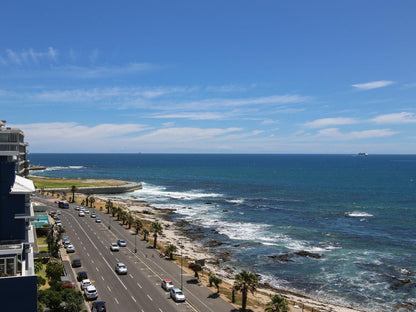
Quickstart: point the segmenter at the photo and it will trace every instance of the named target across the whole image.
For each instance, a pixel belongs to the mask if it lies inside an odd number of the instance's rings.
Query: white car
[[[84,294],[86,298],[90,300],[94,300],[94,299],[98,298],[98,294],[96,289],[95,286],[91,285],[89,286],[87,286],[84,290]]]
[[[185,301],[185,296],[182,291],[178,288],[172,288],[170,291],[170,296],[173,300],[177,302],[181,301]]]
[[[79,211],[78,216],[83,217],[85,216],[85,213],[83,211]]]
[[[85,279],[81,281],[81,285],[80,285],[82,290],[85,290],[83,289],[89,286],[92,285],[91,281],[89,279]]]
[[[174,286],[171,280],[167,279],[163,279],[161,283],[161,287],[167,291],[170,291],[173,287],[174,289]]]
[[[116,265],[115,270],[119,275],[123,274],[127,274],[128,272],[127,267],[124,263],[120,262],[119,261]]]
[[[85,214],[89,214],[90,213],[88,209],[85,209],[84,212]]]
[[[119,247],[117,243],[111,243],[110,248],[111,251],[119,251]]]
[[[73,245],[71,244],[69,244],[66,248],[66,252],[69,253],[74,253],[75,251],[75,249]]]

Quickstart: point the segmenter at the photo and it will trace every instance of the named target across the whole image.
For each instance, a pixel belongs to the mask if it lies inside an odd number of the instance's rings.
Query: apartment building
[[[34,271],[33,249],[34,239],[34,229],[30,222],[34,219],[34,214],[30,196],[35,190],[33,182],[25,177],[28,173],[28,163],[26,159],[26,149],[27,143],[24,143],[23,131],[6,128],[3,120],[0,124],[0,292],[2,300],[1,311],[37,311],[37,278]]]

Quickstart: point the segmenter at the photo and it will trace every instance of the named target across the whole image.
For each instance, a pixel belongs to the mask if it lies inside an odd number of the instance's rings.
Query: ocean
[[[222,266],[226,268],[248,269],[260,275],[263,283],[297,292],[320,300],[370,311],[416,311],[416,155],[272,155],[212,154],[29,154],[30,164],[47,166],[46,170],[34,174],[53,177],[115,179],[143,182],[143,189],[120,196],[147,201],[153,207],[176,209],[175,219],[188,221],[199,228],[198,237],[218,254],[227,254]]]

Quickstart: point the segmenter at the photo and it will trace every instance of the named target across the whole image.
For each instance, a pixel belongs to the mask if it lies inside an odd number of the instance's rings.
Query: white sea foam
[[[229,200],[225,200],[228,202],[234,204],[242,204],[246,201],[243,199],[231,199]]]
[[[53,167],[48,167],[44,170],[47,171],[55,171],[59,170],[74,169],[81,169],[86,167],[83,166],[51,166]]]
[[[349,212],[345,213],[346,216],[351,217],[356,217],[360,218],[367,217],[373,217],[373,215],[369,213],[365,212],[355,211],[351,212]]]

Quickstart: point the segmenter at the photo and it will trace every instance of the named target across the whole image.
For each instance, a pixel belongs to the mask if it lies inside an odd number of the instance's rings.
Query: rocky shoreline
[[[109,198],[116,205],[123,206],[130,211],[135,213],[142,214],[144,219],[152,222],[156,220],[162,223],[164,231],[160,238],[160,242],[164,244],[173,244],[180,247],[184,257],[190,259],[196,260],[205,259],[204,271],[211,272],[222,278],[223,282],[231,286],[234,282],[234,276],[238,272],[238,268],[227,267],[223,265],[232,257],[231,251],[219,251],[214,249],[225,244],[217,239],[209,239],[210,233],[205,229],[199,226],[194,225],[185,220],[176,220],[176,211],[169,209],[160,209],[153,207],[147,203],[142,201],[131,199],[123,199],[113,196],[100,196],[99,198],[106,202]],[[314,311],[329,312],[362,312],[362,310],[334,305],[326,302],[322,302],[294,292],[290,290],[281,289],[277,289],[266,283],[259,284],[259,288],[254,297],[261,302],[266,303],[270,301],[270,296],[279,293],[283,295],[292,303],[289,311],[310,311],[313,307]],[[269,257],[277,261],[291,261],[293,257],[306,257],[319,258],[320,254],[304,252],[300,251],[295,254],[275,255]],[[252,307],[252,311],[258,312],[263,311],[263,309]]]

